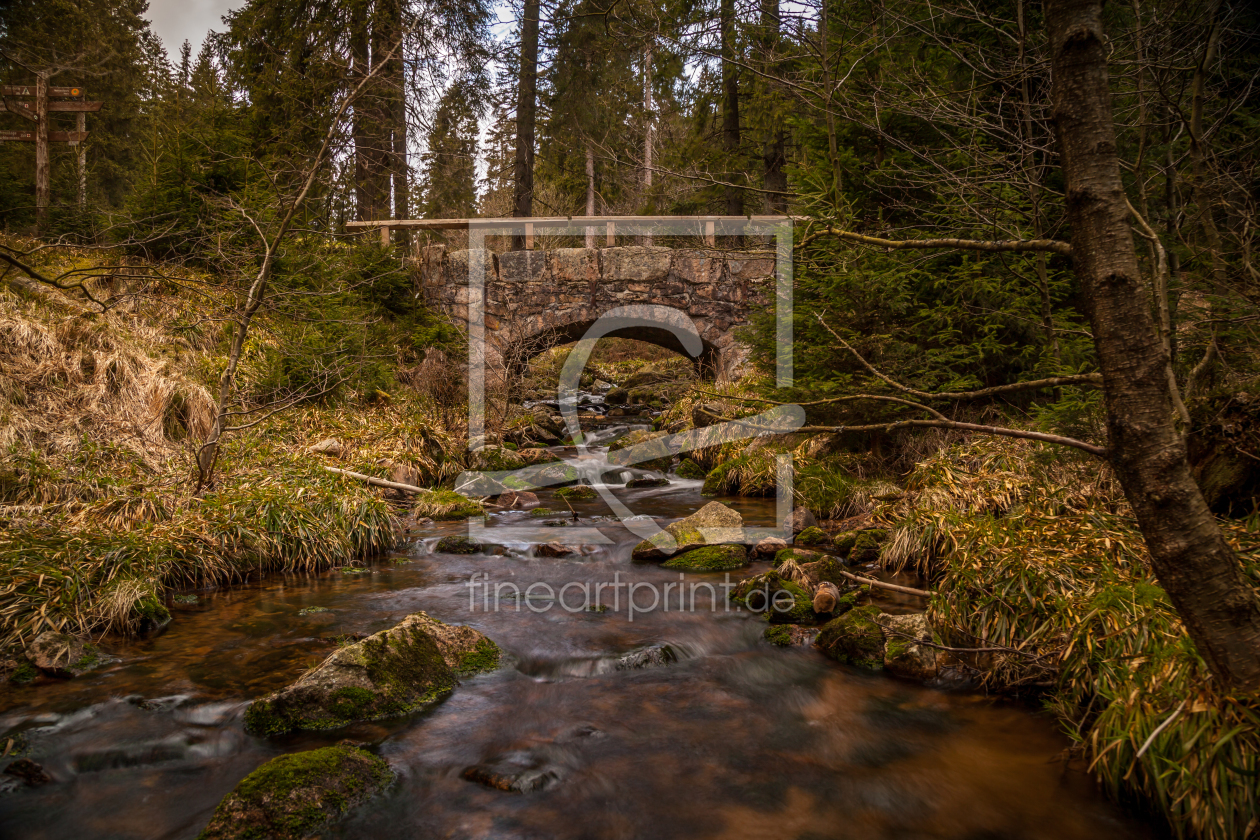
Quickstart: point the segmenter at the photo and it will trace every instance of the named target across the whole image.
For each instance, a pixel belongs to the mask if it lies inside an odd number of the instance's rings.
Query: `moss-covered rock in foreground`
[[[283,755],[269,761],[249,775],[221,802],[198,840],[303,840],[379,793],[393,781],[393,773],[383,760],[363,750],[347,746],[333,746],[311,751]]]
[[[822,652],[839,662],[877,670],[882,668],[884,663],[885,636],[882,628],[876,620],[881,614],[879,607],[871,605],[851,609],[842,616],[827,623],[822,629],[815,643]]]
[[[556,497],[578,500],[591,500],[597,498],[598,494],[594,488],[588,485],[580,484],[569,487],[561,488],[555,491]]]
[[[295,730],[319,730],[336,728],[353,722],[398,716],[418,709],[449,693],[457,683],[456,673],[482,670],[497,663],[497,646],[471,628],[447,625],[418,612],[392,628],[335,651],[323,663],[291,685],[251,704],[245,715],[246,728],[259,735],[276,735]]]
[[[735,604],[767,615],[771,624],[815,624],[819,619],[813,609],[811,595],[806,588],[786,578],[777,571],[772,570],[761,575],[740,581],[729,594],[729,599]]]
[[[723,571],[742,567],[748,564],[747,551],[742,545],[722,545],[695,549],[684,553],[662,564],[664,568],[695,571]]]
[[[431,490],[417,496],[412,513],[417,517],[428,517],[435,520],[456,520],[485,515],[485,511],[480,503],[452,490]]]

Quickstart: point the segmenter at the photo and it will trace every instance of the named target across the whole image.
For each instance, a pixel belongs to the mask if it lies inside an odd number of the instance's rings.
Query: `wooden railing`
[[[749,222],[770,223],[787,221],[790,217],[782,216],[582,216],[518,218],[402,219],[347,222],[347,228],[364,230],[379,229],[382,246],[387,247],[391,244],[391,230],[466,230],[472,225],[492,227],[523,224],[525,249],[533,250],[536,227],[561,226],[586,227],[588,243],[593,244],[592,240],[598,227],[603,226],[608,247],[615,245],[617,224],[637,226],[659,222],[694,221],[703,227],[703,235],[707,244],[714,247],[716,240],[715,229],[718,222],[731,223]]]

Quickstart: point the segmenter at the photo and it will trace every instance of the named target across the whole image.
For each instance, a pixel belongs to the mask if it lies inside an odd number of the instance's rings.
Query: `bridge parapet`
[[[666,305],[680,310],[692,317],[706,346],[699,364],[723,378],[734,374],[746,355],[734,339],[732,328],[749,324],[749,312],[769,306],[773,298],[775,261],[772,253],[641,246],[599,248],[568,248],[545,251],[479,252],[485,267],[485,335],[497,352],[516,342],[540,348],[578,339],[597,318],[615,307],[634,304]],[[418,281],[427,303],[466,323],[469,303],[468,262],[477,252],[448,250],[442,245],[421,248]],[[677,341],[666,330],[626,330],[625,335],[683,352]]]

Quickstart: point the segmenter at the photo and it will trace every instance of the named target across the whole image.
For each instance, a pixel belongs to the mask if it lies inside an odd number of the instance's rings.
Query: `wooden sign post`
[[[0,141],[34,142],[36,147],[35,162],[36,197],[36,227],[41,230],[46,228],[50,194],[50,160],[48,143],[53,142],[65,142],[77,146],[79,183],[78,196],[80,208],[86,204],[86,113],[99,111],[103,103],[83,101],[84,91],[79,86],[53,87],[48,84],[47,72],[38,72],[35,85],[3,85],[0,90],[3,96],[4,110],[35,123],[33,130],[0,131]],[[77,131],[50,131],[49,112],[77,112]],[[26,98],[34,98],[33,104]]]

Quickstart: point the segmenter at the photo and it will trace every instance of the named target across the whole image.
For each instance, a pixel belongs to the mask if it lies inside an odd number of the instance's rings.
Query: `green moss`
[[[133,611],[141,616],[142,624],[152,627],[159,627],[171,621],[171,615],[166,606],[155,597],[151,596],[137,601],[133,606]]]
[[[17,666],[9,678],[9,682],[20,685],[25,685],[31,683],[38,675],[38,670],[30,661],[22,660]]]
[[[199,603],[199,597],[194,594],[178,594],[173,596],[172,600],[176,603],[190,605],[195,605]]]
[[[851,585],[850,581],[842,574],[842,566],[834,557],[824,556],[814,561],[803,564],[803,568],[815,579],[821,582],[829,582],[834,584],[842,591]]]
[[[776,571],[772,570],[764,574],[740,581],[728,596],[731,601],[739,605],[763,613],[772,624],[816,624],[818,615],[813,611],[811,596],[801,586],[785,578]]]
[[[360,749],[341,745],[276,757],[248,775],[220,805],[198,840],[298,840],[312,835],[322,826],[336,819],[389,785],[394,775],[383,760]]]
[[[87,671],[92,669],[105,662],[106,658],[100,654],[99,648],[91,644],[85,644],[83,655],[71,665],[72,670]]]
[[[674,457],[664,440],[666,432],[640,430],[633,431],[609,444],[609,463],[630,466],[661,472],[668,471],[672,464]],[[637,456],[638,460],[632,464],[626,463],[628,456],[619,456],[615,453],[633,446],[642,448]]]
[[[346,686],[334,689],[324,697],[299,689],[256,700],[245,712],[246,730],[266,737],[295,730],[321,730],[337,728],[353,722],[382,719],[407,714],[431,703],[457,686],[456,674],[447,666],[433,638],[422,630],[413,627],[394,637],[384,633],[370,637],[347,650],[363,666],[372,687]]]
[[[848,557],[852,551],[857,541],[860,532],[856,531],[849,531],[836,536],[834,540],[834,545],[838,553],[843,557]]]
[[[693,460],[689,458],[684,458],[676,469],[676,473],[680,478],[692,480],[704,480],[708,473]]]
[[[830,542],[830,538],[828,534],[820,528],[816,526],[812,526],[805,529],[798,534],[795,539],[796,543],[807,546],[826,544]]]
[[[879,607],[871,605],[849,609],[844,615],[829,622],[823,627],[816,642],[817,647],[827,655],[840,662],[870,669],[882,669],[885,650],[884,632],[874,619],[881,613]]]
[[[468,675],[495,670],[499,665],[501,657],[501,651],[497,644],[488,639],[481,639],[473,650],[461,654],[455,670],[461,675]]]
[[[887,536],[887,532],[881,530],[874,529],[861,531],[856,538],[849,556],[850,563],[867,563],[879,560],[880,546]]]
[[[597,498],[598,494],[594,488],[586,485],[579,485],[571,487],[561,488],[555,491],[556,497],[579,500],[589,500]]]
[[[772,561],[772,565],[777,568],[790,559],[802,564],[815,561],[819,559],[818,553],[795,548],[789,547],[780,550],[776,553]]]
[[[332,612],[329,608],[318,606],[312,606],[303,608],[298,611],[298,615],[304,616],[309,615],[323,613],[328,613]]]
[[[696,571],[722,571],[741,567],[747,564],[747,552],[743,546],[733,545],[719,545],[694,549],[671,559],[663,564],[665,568]]]
[[[435,546],[435,552],[453,554],[475,554],[484,551],[483,545],[465,536],[448,536],[440,539]]]
[[[764,638],[769,642],[777,646],[787,647],[792,645],[791,633],[787,625],[779,624],[768,626],[764,632]]]
[[[484,510],[480,503],[451,490],[432,490],[418,495],[413,507],[413,514],[417,517],[428,517],[437,521],[459,520],[484,515]]]

